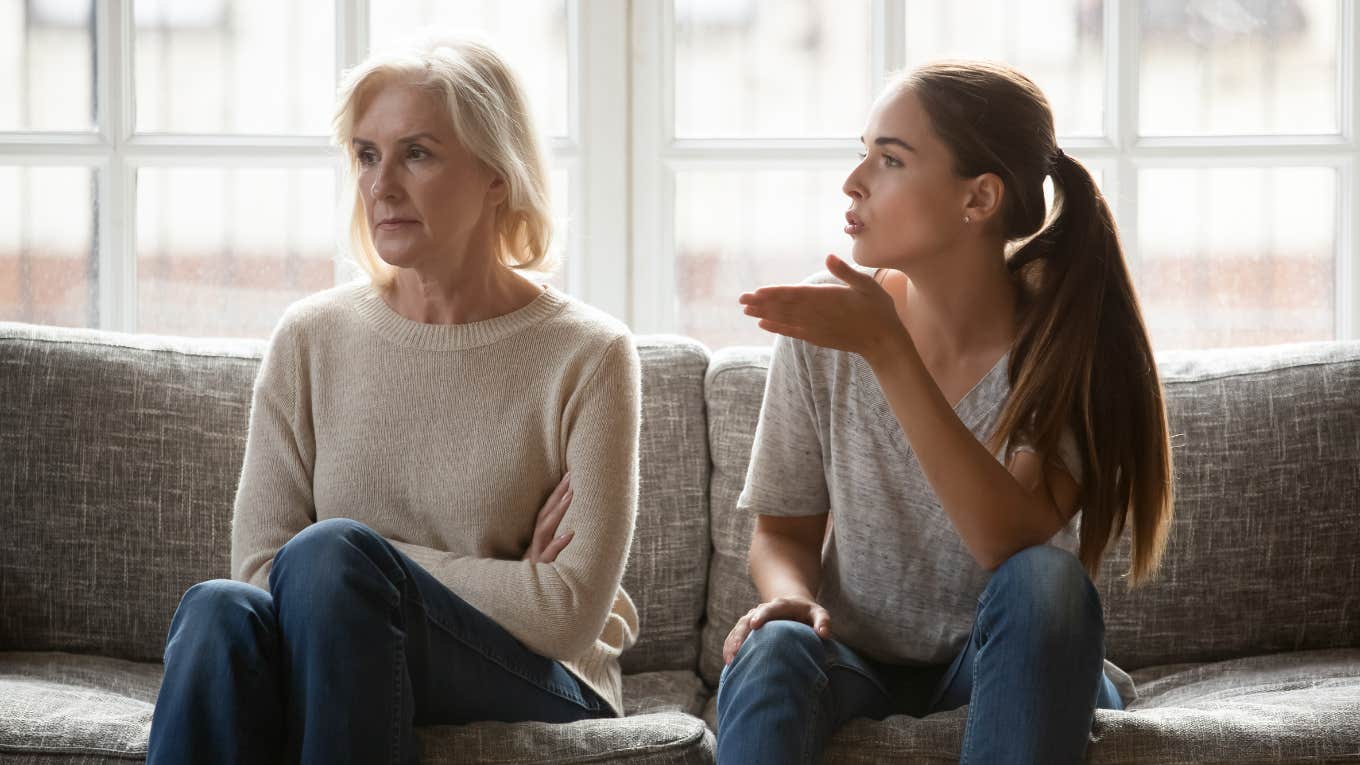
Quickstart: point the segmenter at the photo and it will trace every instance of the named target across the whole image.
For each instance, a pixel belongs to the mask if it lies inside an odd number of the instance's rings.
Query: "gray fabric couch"
[[[1160,580],[1131,593],[1117,576],[1127,562],[1126,542],[1109,561],[1099,583],[1107,610],[1107,654],[1136,678],[1141,696],[1127,711],[1097,713],[1089,753],[1090,762],[1360,762],[1360,371],[1360,343],[1320,344],[1159,355],[1176,449],[1177,518]],[[0,323],[0,763],[99,763],[143,760],[165,635],[178,598],[194,582],[228,575],[229,515],[244,445],[251,386],[262,342],[159,338]],[[769,351],[749,348],[710,352],[686,337],[640,337],[644,390],[639,518],[625,585],[639,608],[642,630],[638,644],[623,657],[627,718],[563,725],[489,723],[421,728],[427,762],[712,762],[714,699],[722,637],[735,618],[757,600],[743,563],[752,521],[735,511],[763,390]],[[965,710],[926,717],[853,722],[834,737],[829,759],[840,762],[956,761]]]

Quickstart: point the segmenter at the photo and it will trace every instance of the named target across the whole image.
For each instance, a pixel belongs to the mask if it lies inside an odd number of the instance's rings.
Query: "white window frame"
[[[859,144],[852,139],[799,139],[677,140],[674,134],[674,0],[568,0],[568,136],[549,141],[552,164],[569,172],[566,283],[575,295],[626,321],[638,332],[676,332],[680,325],[675,305],[675,173],[689,168],[839,168]],[[111,330],[137,332],[136,173],[142,167],[325,167],[335,169],[338,196],[344,171],[339,156],[326,137],[134,133],[132,0],[95,0],[97,129],[85,132],[0,132],[0,164],[27,166],[79,166],[94,170],[97,180],[98,327]],[[1105,175],[1107,195],[1118,219],[1132,270],[1137,271],[1137,172],[1144,168],[1198,166],[1287,166],[1302,162],[1332,168],[1337,174],[1335,312],[1337,339],[1360,339],[1360,80],[1360,11],[1354,2],[1341,2],[1338,29],[1339,133],[1326,136],[1143,138],[1137,137],[1139,8],[1135,0],[1108,0],[1105,18],[1105,93],[1103,137],[1063,139],[1065,149]],[[875,90],[887,74],[903,66],[907,0],[871,0],[874,37],[871,74]],[[335,73],[359,62],[368,45],[369,0],[336,0]]]
[[[1332,168],[1337,174],[1335,277],[1335,338],[1360,339],[1360,314],[1355,303],[1360,292],[1360,203],[1357,126],[1360,121],[1360,68],[1356,48],[1360,43],[1360,15],[1354,2],[1341,2],[1337,31],[1339,132],[1334,135],[1247,137],[1138,137],[1139,5],[1135,0],[1107,0],[1104,22],[1105,71],[1103,136],[1060,138],[1065,150],[1093,169],[1103,172],[1107,198],[1117,219],[1131,272],[1138,273],[1138,170],[1165,167],[1274,167],[1306,164]],[[674,0],[639,0],[633,7],[634,84],[633,89],[633,254],[634,329],[641,332],[672,332],[680,325],[675,305],[675,180],[676,172],[697,167],[821,168],[832,165],[843,168],[845,158],[860,148],[855,139],[754,139],[710,140],[676,139],[674,132]],[[909,9],[908,0],[872,0],[874,91],[905,62],[904,38]]]
[[[93,131],[31,131],[0,133],[0,163],[23,166],[77,166],[92,169],[97,180],[97,233],[94,244],[97,261],[98,329],[137,332],[136,177],[141,168],[198,166],[327,168],[335,170],[337,210],[343,187],[344,162],[325,136],[135,133],[133,0],[94,0],[96,124]],[[566,283],[573,293],[620,317],[627,318],[627,164],[618,158],[627,145],[627,87],[627,0],[566,0],[568,24],[568,135],[547,142],[552,167],[569,172]],[[334,77],[360,61],[368,47],[369,0],[334,0],[336,29]],[[347,227],[337,221],[337,235]],[[337,266],[337,280],[345,272]]]

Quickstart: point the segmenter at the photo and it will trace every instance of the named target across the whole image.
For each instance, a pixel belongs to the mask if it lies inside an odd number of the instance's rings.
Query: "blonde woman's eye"
[[[367,166],[377,163],[377,158],[376,153],[369,150],[362,150],[357,156],[358,161],[361,166]]]
[[[420,147],[413,146],[408,151],[408,157],[412,159],[421,159],[430,155],[427,151]]]

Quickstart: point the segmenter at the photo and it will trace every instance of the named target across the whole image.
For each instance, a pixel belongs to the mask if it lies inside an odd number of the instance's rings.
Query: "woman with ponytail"
[[[781,763],[815,761],[837,727],[852,718],[927,714],[968,705],[961,762],[1063,763],[1082,761],[1095,708],[1120,709],[1135,693],[1127,676],[1104,658],[1102,606],[1092,580],[1105,553],[1128,526],[1132,540],[1131,583],[1145,582],[1157,569],[1172,511],[1172,473],[1163,398],[1153,356],[1110,212],[1087,170],[1057,147],[1050,106],[1033,82],[1007,66],[976,62],[945,62],[922,67],[891,83],[868,114],[862,159],[844,183],[855,266],[829,255],[826,272],[797,285],[762,288],[740,296],[746,312],[777,337],[740,509],[756,515],[748,565],[763,602],[738,620],[727,639],[718,702],[718,761]],[[1045,211],[1044,179],[1053,180],[1055,212]]]

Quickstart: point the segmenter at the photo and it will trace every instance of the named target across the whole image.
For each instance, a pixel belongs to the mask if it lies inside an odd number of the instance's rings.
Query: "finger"
[[[574,492],[569,488],[555,501],[550,501],[541,511],[535,526],[535,536],[542,536],[544,542],[554,536],[562,518],[569,507],[574,496]]]
[[[831,622],[829,614],[824,608],[818,607],[813,608],[813,621],[812,625],[814,630],[819,637],[828,638],[831,636]]]
[[[758,319],[769,319],[780,323],[795,324],[808,312],[808,306],[795,303],[763,303],[744,306],[743,313]]]
[[[811,619],[806,601],[786,601],[774,600],[761,605],[752,611],[751,625],[752,629],[758,629],[767,622],[783,619],[789,619],[809,623]]]
[[[561,497],[570,489],[570,471],[566,471],[563,475],[559,482],[554,488],[549,497],[545,502],[545,507],[550,504],[561,499]]]
[[[787,302],[801,300],[821,289],[823,285],[773,285],[761,287],[753,291],[744,293],[739,297],[739,303],[752,305]]]
[[[809,336],[804,328],[790,324],[780,322],[767,319],[761,319],[758,323],[758,327],[763,330],[801,340],[808,340]]]
[[[748,617],[743,617],[734,627],[724,644],[724,664],[730,664],[740,649],[750,631],[748,624]]]
[[[825,262],[828,269],[832,274],[850,286],[862,291],[872,288],[878,288],[877,284],[872,277],[862,273],[834,254],[829,254]]]
[[[559,553],[564,549],[574,536],[574,531],[569,530],[559,535],[550,541],[544,548],[539,558],[539,562],[550,563],[555,561]]]
[[[555,504],[550,508],[546,508],[542,517],[544,525],[550,527],[550,534],[555,534],[558,525],[570,506],[574,497],[574,491],[569,488]]]

